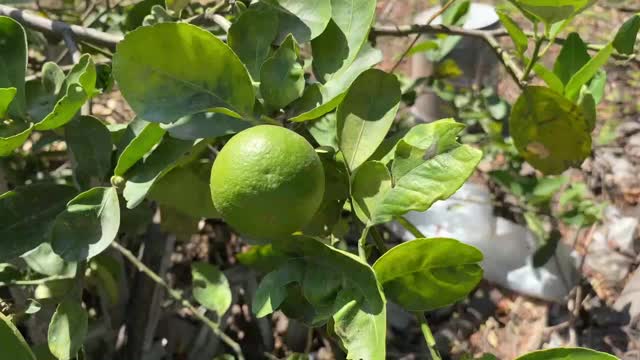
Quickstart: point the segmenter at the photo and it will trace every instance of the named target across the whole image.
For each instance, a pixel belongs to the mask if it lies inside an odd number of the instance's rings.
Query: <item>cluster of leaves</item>
[[[83,277],[86,261],[100,279],[100,256],[122,230],[121,213],[156,201],[166,218],[194,220],[218,217],[209,195],[207,173],[211,165],[209,147],[221,145],[230,135],[256,124],[267,123],[291,126],[316,144],[325,168],[327,189],[321,208],[303,233],[252,249],[240,257],[241,262],[267,270],[253,301],[253,311],[259,318],[278,310],[311,326],[326,326],[329,333],[335,335],[350,359],[385,359],[387,298],[410,311],[421,312],[447,306],[465,297],[482,279],[481,252],[454,239],[416,239],[388,250],[377,240],[378,260],[371,266],[368,260],[373,251],[366,244],[369,238],[380,239],[375,226],[388,223],[412,211],[425,211],[435,202],[452,196],[473,172],[483,152],[457,141],[465,126],[450,118],[416,126],[403,133],[390,133],[404,93],[396,76],[372,68],[381,60],[381,53],[367,42],[375,14],[376,0],[259,0],[247,5],[236,1],[230,16],[233,22],[210,31],[183,20],[185,1],[144,2],[132,9],[125,28],[128,32],[112,57],[112,75],[137,118],[124,126],[107,125],[95,117],[78,115],[84,103],[103,90],[91,57],[85,54],[67,74],[53,63],[46,63],[38,79],[26,82],[27,46],[24,28],[12,19],[0,16],[0,117],[0,156],[12,155],[35,132],[51,131],[63,135],[74,164],[73,178],[29,184],[0,195],[0,262],[22,257],[32,271],[74,284],[76,273]],[[509,119],[514,143],[527,161],[545,173],[557,173],[581,162],[589,153],[596,105],[602,96],[603,77],[599,70],[613,52],[631,54],[640,19],[635,17],[622,27],[615,39],[591,58],[578,35],[570,35],[552,73],[538,63],[542,41],[552,41],[571,18],[588,5],[588,1],[575,0],[541,6],[532,1],[512,0],[534,24],[544,23],[544,36],[536,33],[533,59],[526,59],[527,37],[504,13],[502,19],[518,47],[518,54],[550,87],[526,86]],[[67,291],[60,298],[49,328],[49,351],[59,359],[72,359],[81,350],[89,318],[75,291]],[[193,264],[194,298],[205,307],[221,315],[230,307],[231,295],[225,277],[209,264]],[[33,359],[34,355],[8,318],[1,316],[0,343],[13,350],[16,358]],[[336,246],[344,236],[342,209],[352,214],[351,221],[363,227],[357,256]],[[607,359],[614,357],[584,349],[546,351],[527,355],[521,359],[592,358]],[[443,37],[427,47],[443,56],[457,40]],[[448,24],[460,24],[464,17],[465,5],[460,5],[446,14]]]

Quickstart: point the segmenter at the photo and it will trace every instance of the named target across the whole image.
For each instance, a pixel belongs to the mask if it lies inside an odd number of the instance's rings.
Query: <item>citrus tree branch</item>
[[[202,313],[192,304],[186,299],[182,297],[181,292],[171,288],[161,277],[148,267],[141,261],[130,251],[115,241],[114,241],[111,246],[118,251],[140,271],[149,277],[153,281],[165,289],[170,296],[176,301],[191,312],[196,318],[204,323],[228,346],[235,352],[238,360],[244,360],[243,354],[239,344],[232,339],[221,330],[219,324],[210,319]]]
[[[90,28],[69,24],[61,21],[51,20],[37,15],[31,14],[25,11],[4,5],[0,5],[0,15],[7,16],[12,18],[20,23],[24,26],[43,33],[54,35],[61,37],[67,32],[73,36],[76,41],[83,41],[108,48],[114,50],[117,44],[122,40],[122,36],[107,33]]]

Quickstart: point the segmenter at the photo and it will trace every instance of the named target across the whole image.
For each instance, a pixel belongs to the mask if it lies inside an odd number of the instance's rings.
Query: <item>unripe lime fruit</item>
[[[312,218],[318,209],[323,199],[325,178],[322,163],[311,145],[301,135],[282,127],[267,125],[251,127],[235,135],[222,149],[215,160],[211,174],[211,190],[214,205],[226,222],[239,232],[255,240],[274,240],[302,229]]]

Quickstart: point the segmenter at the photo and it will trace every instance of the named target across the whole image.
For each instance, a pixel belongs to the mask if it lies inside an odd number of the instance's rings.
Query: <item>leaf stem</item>
[[[366,262],[367,262],[366,247],[366,242],[367,238],[370,228],[370,226],[366,226],[364,229],[358,242],[358,253],[360,258]]]
[[[436,342],[432,332],[429,326],[424,312],[416,312],[415,315],[420,323],[421,329],[426,343],[429,349],[430,354],[432,360],[443,360],[437,349]]]
[[[115,241],[110,245],[118,251],[140,271],[144,273],[153,281],[164,288],[170,296],[185,308],[192,312],[193,316],[204,323],[228,346],[235,352],[238,360],[244,360],[244,359],[240,345],[227,335],[220,329],[220,325],[210,319],[201,312],[192,304],[182,296],[181,292],[171,288],[161,277],[148,267],[141,261],[130,251]]]
[[[410,222],[409,222],[405,217],[401,216],[396,219],[406,230],[408,230],[414,237],[419,238],[426,238],[426,236],[414,225]]]
[[[381,254],[385,254],[388,250],[388,249],[385,244],[383,237],[375,226],[371,226],[371,233],[375,243],[376,247],[380,253]]]
[[[533,49],[532,57],[529,62],[520,80],[522,82],[527,82],[530,74],[536,64],[540,58],[540,50],[545,38],[543,37],[536,37],[535,42],[534,51]]]

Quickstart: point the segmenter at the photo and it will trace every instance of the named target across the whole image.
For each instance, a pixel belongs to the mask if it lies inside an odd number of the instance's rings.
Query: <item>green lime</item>
[[[311,145],[301,135],[282,127],[267,125],[262,125],[247,129],[235,135],[222,149],[215,160],[211,174],[211,189],[214,205],[225,221],[240,233],[256,240],[269,240],[288,235],[303,228],[312,218],[318,209],[323,199],[325,179],[322,163]]]

